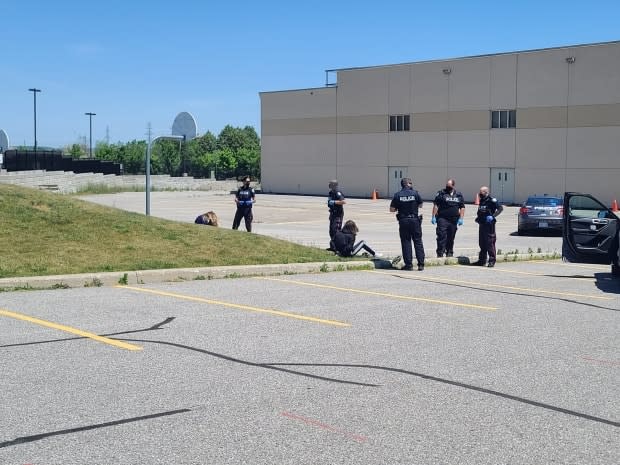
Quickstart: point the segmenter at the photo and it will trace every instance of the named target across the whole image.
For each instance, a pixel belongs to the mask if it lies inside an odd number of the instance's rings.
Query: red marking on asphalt
[[[579,357],[585,360],[598,363],[614,365],[620,365],[620,361],[607,360],[597,359],[586,356]]]
[[[366,442],[368,438],[362,435],[351,433],[335,427],[329,425],[316,420],[293,414],[289,412],[281,412],[281,415],[288,418],[301,421],[307,424],[318,427],[325,430],[343,435],[348,438],[352,439],[358,442],[362,443]]]

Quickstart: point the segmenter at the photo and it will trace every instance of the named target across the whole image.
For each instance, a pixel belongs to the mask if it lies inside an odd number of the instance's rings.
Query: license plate
[[[546,228],[548,227],[548,223],[546,222],[539,222],[538,224],[539,228]]]

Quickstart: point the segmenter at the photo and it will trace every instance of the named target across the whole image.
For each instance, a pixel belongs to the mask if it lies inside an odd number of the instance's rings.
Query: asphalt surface
[[[528,261],[501,261],[494,269],[466,266],[428,266],[424,272],[376,269],[325,273],[268,275],[231,279],[207,279],[112,286],[0,293],[0,355],[2,362],[0,417],[0,464],[474,464],[614,464],[620,462],[620,346],[620,280],[611,278],[609,266],[566,264],[558,260]],[[325,211],[301,224],[268,216],[268,202],[314,202],[318,199],[261,195],[256,210],[256,233],[288,234],[318,246],[327,230]],[[396,227],[384,201],[351,200],[348,209],[361,227],[360,237],[383,244],[382,252],[399,254]],[[205,210],[216,209],[221,219],[232,221],[232,212],[215,203],[215,196],[187,193],[172,193],[184,200],[177,203],[154,192],[153,215],[188,221]],[[558,237],[515,237],[516,219],[506,212],[497,247],[559,249]],[[476,227],[470,219],[457,235],[458,253],[469,256]],[[427,250],[434,251],[431,224],[424,227]],[[121,194],[113,196],[124,208],[132,209]]]

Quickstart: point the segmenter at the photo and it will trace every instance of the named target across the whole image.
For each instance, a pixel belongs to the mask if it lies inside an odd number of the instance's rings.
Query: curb
[[[289,264],[243,265],[216,267],[188,268],[91,273],[27,277],[5,278],[0,279],[0,290],[9,291],[13,290],[94,287],[124,285],[137,285],[170,282],[180,282],[256,276],[265,276],[343,271],[352,271],[372,268],[383,269],[393,269],[389,258],[366,261],[295,263]],[[529,254],[507,254],[498,256],[497,264],[519,261],[538,260],[552,260],[562,258],[554,255],[540,253]],[[468,265],[478,259],[477,255],[473,257],[462,256],[450,258],[426,258],[425,266]]]
[[[0,279],[0,290],[23,289],[42,289],[88,287],[114,286],[119,285],[136,285],[169,282],[182,282],[187,281],[245,277],[249,276],[294,274],[352,270],[371,267],[366,261],[352,261],[350,262],[322,262],[256,265],[245,265],[214,267],[166,269],[73,274],[26,277],[4,278]]]

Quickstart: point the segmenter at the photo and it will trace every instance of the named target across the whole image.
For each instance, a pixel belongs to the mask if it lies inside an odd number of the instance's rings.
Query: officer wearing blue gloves
[[[331,180],[328,185],[330,189],[328,196],[327,204],[329,211],[329,224],[330,246],[327,250],[337,251],[333,242],[337,232],[341,230],[344,216],[344,209],[343,207],[346,203],[344,195],[339,189],[338,180]]]
[[[479,224],[479,245],[480,249],[478,261],[471,264],[477,266],[485,266],[487,263],[487,254],[488,256],[488,267],[493,267],[496,262],[496,232],[495,228],[496,218],[503,211],[503,207],[499,203],[496,198],[490,197],[488,186],[481,186],[479,193],[479,206],[477,212],[477,216],[475,221]]]
[[[418,267],[418,272],[424,270],[425,257],[422,237],[421,220],[419,216],[419,209],[423,203],[419,193],[412,188],[412,180],[409,178],[402,178],[401,183],[402,189],[394,195],[390,205],[390,212],[397,212],[396,217],[399,223],[399,234],[401,242],[402,255],[404,262],[403,270],[412,270],[412,240],[414,246]]]
[[[243,217],[245,220],[246,231],[251,232],[253,218],[252,207],[255,202],[255,193],[254,189],[250,187],[251,180],[249,176],[243,177],[243,185],[240,187],[235,195],[235,201],[237,208],[234,218],[232,228],[233,230],[237,230]]]
[[[448,179],[445,188],[437,192],[433,204],[431,223],[436,226],[437,250],[437,257],[441,257],[446,256],[451,258],[454,254],[454,241],[458,226],[462,225],[465,211],[464,199],[462,193],[455,190],[455,183],[454,179]]]

